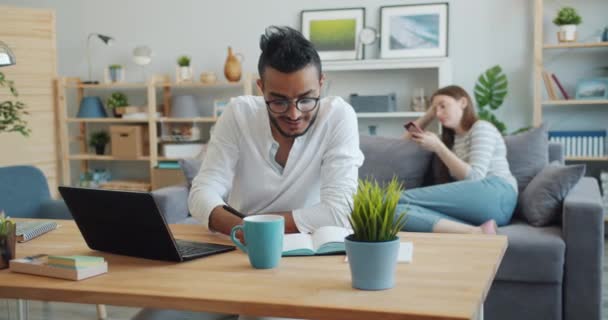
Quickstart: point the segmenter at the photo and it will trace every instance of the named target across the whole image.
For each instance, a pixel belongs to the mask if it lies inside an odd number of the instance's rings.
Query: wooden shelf
[[[543,45],[544,50],[545,49],[563,49],[584,48],[591,48],[608,47],[608,42],[583,43],[579,42],[574,42],[572,43],[548,44]]]
[[[572,99],[568,100],[553,100],[541,102],[543,106],[548,106],[569,105],[608,105],[608,100],[589,100]]]
[[[226,88],[240,88],[244,86],[243,82],[219,82],[211,84],[204,84],[200,82],[195,82],[173,83],[169,83],[163,82],[165,83],[157,83],[155,87],[161,87],[184,88],[215,88],[219,89]]]
[[[439,68],[449,63],[449,59],[444,57],[439,58],[421,58],[399,59],[373,59],[355,60],[333,61],[323,61],[323,71],[346,71],[369,70],[403,69]]]
[[[69,118],[68,117],[67,122],[74,123],[146,123],[150,120],[146,119],[133,119],[111,118]]]
[[[426,113],[422,112],[374,112],[370,113],[357,113],[357,117],[360,118],[417,118],[422,116]]]
[[[109,161],[149,161],[150,157],[147,156],[139,157],[136,159],[128,159],[116,158],[110,155],[106,155],[84,154],[74,154],[68,156],[69,161],[70,160],[86,160]]]
[[[189,123],[193,122],[208,123],[215,123],[218,119],[214,117],[207,117],[185,118],[177,118],[162,117],[155,120],[159,122],[174,123]]]
[[[565,160],[570,161],[608,161],[608,156],[604,157],[566,157]]]
[[[127,89],[131,88],[136,89],[145,89],[148,85],[145,83],[129,83],[125,82],[123,83],[115,83],[107,84],[103,83],[99,84],[92,84],[74,83],[70,83],[66,84],[66,88],[80,88],[103,89]]]

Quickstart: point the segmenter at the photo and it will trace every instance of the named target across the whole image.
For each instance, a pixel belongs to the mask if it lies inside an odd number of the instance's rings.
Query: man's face
[[[319,74],[317,69],[312,64],[306,67],[291,73],[283,73],[270,67],[266,67],[263,79],[258,80],[258,85],[263,93],[264,99],[268,102],[277,101],[288,102],[288,107],[284,113],[276,112],[268,108],[269,117],[273,129],[286,138],[294,138],[305,134],[315,120],[319,110],[318,105],[311,112],[303,112],[296,107],[296,102],[298,99],[311,98],[319,98],[323,79],[319,79]]]

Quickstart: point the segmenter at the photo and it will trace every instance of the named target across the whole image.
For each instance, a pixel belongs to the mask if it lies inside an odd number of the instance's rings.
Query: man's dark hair
[[[269,26],[265,31],[260,40],[260,48],[262,52],[259,59],[258,66],[259,74],[263,79],[265,68],[269,66],[283,73],[291,73],[302,69],[310,64],[314,65],[317,68],[320,79],[322,72],[320,58],[312,43],[303,37],[301,33],[289,27]]]

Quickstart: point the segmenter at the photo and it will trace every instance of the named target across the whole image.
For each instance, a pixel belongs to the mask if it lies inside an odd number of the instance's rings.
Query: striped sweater
[[[516,180],[510,171],[506,156],[507,152],[504,140],[502,136],[492,123],[482,120],[478,120],[467,133],[460,135],[455,135],[454,144],[452,150],[456,155],[459,158],[470,165],[470,170],[464,180],[480,180],[490,176],[497,176],[502,178],[512,185],[516,193],[518,189]]]

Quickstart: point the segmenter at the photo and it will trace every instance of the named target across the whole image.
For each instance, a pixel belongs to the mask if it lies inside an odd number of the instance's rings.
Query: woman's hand
[[[423,148],[427,150],[435,153],[439,151],[444,145],[440,138],[435,133],[426,131],[423,133],[415,133],[411,134],[411,139]]]

